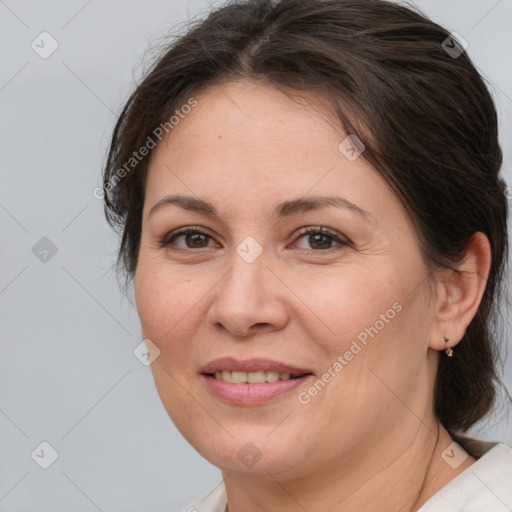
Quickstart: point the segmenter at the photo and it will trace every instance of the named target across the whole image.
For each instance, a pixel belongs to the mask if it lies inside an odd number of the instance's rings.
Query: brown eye
[[[179,249],[185,250],[190,249],[201,249],[211,247],[213,246],[208,244],[213,240],[211,236],[197,229],[185,228],[170,233],[165,239],[160,242],[161,247],[169,247],[173,246]]]
[[[320,227],[307,227],[300,230],[296,245],[301,249],[317,252],[326,251],[337,247],[342,248],[349,245],[349,243],[341,238],[335,233],[326,228]]]
[[[323,234],[310,234],[308,237],[308,242],[310,246],[314,249],[328,249],[331,247],[334,240],[331,236]]]
[[[181,235],[185,237],[185,242],[188,248],[202,248],[208,246],[208,236],[201,233],[188,233],[190,234]]]

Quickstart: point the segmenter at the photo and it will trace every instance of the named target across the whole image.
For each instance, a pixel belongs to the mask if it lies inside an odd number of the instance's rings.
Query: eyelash
[[[342,249],[351,245],[349,241],[341,238],[333,231],[328,228],[321,226],[309,226],[300,229],[294,236],[294,240],[299,239],[308,234],[317,234],[326,235],[334,240],[339,245],[323,250],[315,250],[299,249],[299,251],[318,254],[319,253],[330,253],[334,251]],[[169,248],[177,237],[189,234],[201,234],[213,239],[213,237],[207,232],[198,226],[191,226],[177,229],[167,234],[163,240],[159,241],[160,248],[167,248],[172,250],[185,252],[190,251],[197,251],[201,249],[210,249],[213,247],[208,247],[196,249],[189,248],[185,249],[181,248]]]

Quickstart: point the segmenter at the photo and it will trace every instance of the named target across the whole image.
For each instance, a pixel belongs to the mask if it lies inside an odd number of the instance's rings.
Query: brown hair
[[[308,92],[328,101],[346,134],[355,134],[365,145],[364,158],[382,174],[407,208],[414,220],[425,259],[433,267],[454,267],[463,257],[472,234],[482,231],[490,241],[492,256],[490,273],[479,309],[451,360],[441,354],[435,390],[435,411],[440,421],[454,438],[489,413],[495,397],[498,327],[497,317],[503,272],[508,252],[507,225],[508,209],[504,182],[499,175],[502,159],[497,132],[497,113],[485,84],[465,52],[456,57],[444,48],[455,45],[447,31],[418,12],[384,0],[244,0],[224,5],[191,25],[185,34],[166,46],[126,103],[115,127],[103,176],[105,213],[109,223],[122,234],[117,265],[125,274],[125,286],[135,275],[140,241],[145,182],[149,158],[143,158],[129,169],[125,166],[134,152],[155,138],[155,129],[169,122],[169,117],[196,94],[214,84],[245,79],[264,81],[291,95]]]

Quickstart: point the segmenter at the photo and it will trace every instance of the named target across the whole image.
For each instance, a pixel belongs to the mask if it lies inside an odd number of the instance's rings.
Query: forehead
[[[338,146],[345,136],[340,126],[326,108],[322,108],[322,100],[312,96],[311,100],[293,99],[274,87],[259,83],[236,82],[211,87],[194,97],[198,104],[176,124],[152,153],[150,168],[157,167],[164,163],[176,169],[186,167],[188,173],[201,172],[206,180],[209,171],[219,174],[229,168],[237,171],[237,179],[247,175],[251,171],[258,171],[269,176],[285,176],[290,166],[296,174],[313,165],[318,171],[324,166],[331,166],[339,156]]]
[[[378,209],[385,209],[375,197],[379,195],[383,202],[393,199],[385,181],[363,157],[350,162],[340,151],[339,145],[347,136],[319,98],[292,98],[272,86],[250,83],[229,83],[209,88],[194,97],[197,104],[170,132],[155,149],[151,159],[146,190],[146,200],[149,209],[165,194],[194,194],[222,206],[237,200],[241,205],[256,201],[277,204],[288,197],[340,193],[366,210],[373,208],[376,217],[380,216]]]

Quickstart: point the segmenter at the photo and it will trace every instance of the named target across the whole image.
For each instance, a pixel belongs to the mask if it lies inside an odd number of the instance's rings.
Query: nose
[[[236,337],[245,338],[251,336],[280,330],[288,323],[289,315],[284,300],[282,284],[267,266],[263,254],[254,262],[248,263],[234,253],[232,268],[221,280],[214,289],[215,295],[207,314],[207,321],[216,328],[224,330]]]

